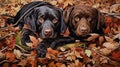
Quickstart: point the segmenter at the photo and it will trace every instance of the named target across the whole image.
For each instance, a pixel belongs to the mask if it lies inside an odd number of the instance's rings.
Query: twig
[[[10,62],[8,60],[4,60],[0,62],[0,64],[4,63],[5,62]]]
[[[12,62],[8,60],[4,60],[0,62],[0,64],[7,62]],[[15,63],[20,61],[19,60],[15,60],[11,63]]]
[[[8,34],[5,36],[0,38],[0,40],[2,40],[7,37],[16,33],[13,32],[9,34]]]
[[[29,52],[27,51],[23,48],[20,46],[16,44],[15,46],[19,48],[22,52]]]
[[[7,49],[9,47],[7,46],[1,50],[0,51],[1,52]]]

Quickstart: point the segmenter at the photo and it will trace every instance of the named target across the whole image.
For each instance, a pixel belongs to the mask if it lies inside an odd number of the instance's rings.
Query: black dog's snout
[[[46,29],[45,31],[44,29],[44,34],[47,35],[51,34],[52,32],[52,30],[50,29]]]

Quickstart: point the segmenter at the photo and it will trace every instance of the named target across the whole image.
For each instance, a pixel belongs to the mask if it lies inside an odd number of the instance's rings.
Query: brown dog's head
[[[67,24],[69,28],[70,34],[73,35],[78,36],[82,36],[86,35],[90,33],[103,33],[99,30],[102,30],[102,25],[104,24],[103,21],[104,18],[103,18],[101,13],[96,9],[89,6],[81,5],[77,5],[75,6],[65,10],[64,11],[63,15],[64,19]]]

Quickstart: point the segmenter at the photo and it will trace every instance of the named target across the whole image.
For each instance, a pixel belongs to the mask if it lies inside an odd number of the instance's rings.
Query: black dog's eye
[[[43,23],[44,22],[44,18],[42,17],[40,17],[39,20],[40,23]]]
[[[54,18],[52,21],[53,23],[57,23],[58,21],[58,20]]]
[[[78,17],[76,17],[73,19],[77,22],[81,19]]]

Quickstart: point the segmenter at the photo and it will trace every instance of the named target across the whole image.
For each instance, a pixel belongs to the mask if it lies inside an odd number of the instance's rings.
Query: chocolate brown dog
[[[89,6],[81,5],[78,5],[74,6],[68,9],[64,10],[64,15],[63,13],[64,17],[63,15],[65,21],[68,26],[70,32],[70,36],[77,38],[83,36],[85,36],[91,33],[97,33],[102,34],[103,33],[102,29],[105,25],[104,24],[104,16],[96,9]]]

